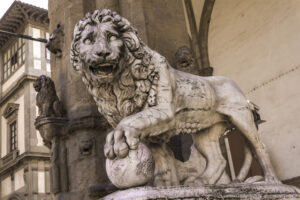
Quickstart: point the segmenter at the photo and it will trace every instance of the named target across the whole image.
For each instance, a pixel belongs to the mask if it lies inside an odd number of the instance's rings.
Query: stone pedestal
[[[242,184],[220,185],[210,185],[199,187],[186,187],[182,186],[176,187],[141,187],[118,191],[104,197],[100,200],[116,200],[114,199],[123,200],[137,200],[160,199],[173,199],[180,200],[184,199],[195,200],[209,200],[207,199],[216,200],[271,200],[295,200],[300,199],[299,189],[289,186],[280,184],[266,184],[262,183],[248,184]]]

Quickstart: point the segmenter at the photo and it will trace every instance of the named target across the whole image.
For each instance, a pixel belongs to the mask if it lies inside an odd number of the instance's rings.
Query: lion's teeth
[[[105,65],[93,67],[90,67],[90,69],[94,75],[99,75],[108,74],[113,72],[114,66],[110,64],[111,65],[106,64]]]

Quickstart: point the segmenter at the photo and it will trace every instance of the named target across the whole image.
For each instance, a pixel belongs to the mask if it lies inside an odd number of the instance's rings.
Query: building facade
[[[43,74],[50,75],[50,53],[45,49],[45,44],[35,41],[10,36],[4,33],[0,33],[0,119],[0,153],[1,157],[0,162],[0,199],[4,200],[15,199],[26,199],[31,200],[50,199],[49,172],[49,167],[50,159],[49,150],[45,147],[42,139],[34,126],[34,122],[38,111],[35,102],[36,93],[33,87],[33,83],[37,77]],[[48,29],[49,22],[47,10],[17,1],[15,1],[0,20],[0,30],[27,35],[37,38],[49,38]]]

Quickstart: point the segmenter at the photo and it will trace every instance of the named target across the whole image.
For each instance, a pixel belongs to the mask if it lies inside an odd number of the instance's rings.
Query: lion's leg
[[[266,182],[273,182],[278,183],[280,182],[276,177],[268,154],[266,148],[262,143],[259,138],[256,126],[255,125],[253,118],[253,116],[250,110],[241,108],[242,109],[232,109],[232,106],[231,109],[225,108],[222,110],[219,109],[222,113],[228,116],[233,124],[240,130],[250,143],[253,147],[254,153],[256,153],[259,163],[263,170]]]
[[[221,135],[225,132],[226,128],[226,124],[224,123],[218,123],[194,135],[193,136],[195,146],[201,153],[206,159],[206,167],[200,178],[201,181],[206,184],[215,184],[219,180],[225,169],[226,165],[226,161],[223,156],[220,148],[219,139]]]
[[[43,104],[42,105],[42,116],[50,116],[50,103],[48,102]]]
[[[175,167],[175,158],[172,151],[171,150],[165,143],[161,144],[152,144],[148,145],[151,150],[153,156],[155,161],[154,182],[154,186],[174,186],[179,185],[179,179],[178,181],[177,171]]]

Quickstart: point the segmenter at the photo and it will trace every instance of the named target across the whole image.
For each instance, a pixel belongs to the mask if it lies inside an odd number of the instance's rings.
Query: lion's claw
[[[135,129],[127,127],[128,126],[118,126],[118,127],[107,135],[106,139],[106,143],[104,147],[104,152],[106,157],[110,159],[114,159],[115,157],[122,158],[126,157],[128,155],[129,151],[129,150],[133,150],[137,149],[139,142],[139,138],[138,138],[136,133],[137,133]]]
[[[127,143],[130,149],[133,150],[137,149],[139,143],[139,139],[135,138],[126,138]]]
[[[114,144],[114,151],[118,158],[123,158],[127,156],[129,151],[129,149],[126,143],[122,142],[117,142],[119,143]]]
[[[104,149],[104,153],[106,157],[110,159],[114,159],[116,156],[113,150],[112,145],[109,145],[105,144]]]

